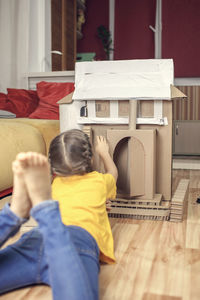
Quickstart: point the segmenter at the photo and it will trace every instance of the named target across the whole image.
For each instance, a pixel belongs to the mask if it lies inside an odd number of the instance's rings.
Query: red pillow
[[[39,99],[36,91],[30,90],[20,89],[16,89],[8,88],[7,91],[8,92],[7,97],[6,110],[16,114],[16,117],[28,117],[30,113],[31,113],[35,110],[38,105]]]
[[[3,93],[0,93],[0,110],[6,110],[6,105],[7,95]]]
[[[48,82],[42,81],[37,84],[37,93],[40,100],[38,106],[34,112],[30,115],[29,114],[29,118],[44,119],[51,119],[58,120],[59,118],[59,106],[57,102],[64,97],[74,91],[74,83],[70,82],[59,83],[55,82]]]

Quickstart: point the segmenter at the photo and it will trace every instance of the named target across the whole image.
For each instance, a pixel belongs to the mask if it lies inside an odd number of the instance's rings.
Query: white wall
[[[44,72],[51,71],[51,0],[32,0],[30,3],[30,16],[29,39],[29,72]]]

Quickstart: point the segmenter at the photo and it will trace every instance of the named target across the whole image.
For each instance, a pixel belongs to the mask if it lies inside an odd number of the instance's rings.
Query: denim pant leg
[[[44,250],[46,255],[49,268],[49,278],[53,293],[53,299],[56,300],[64,299],[77,300],[98,300],[98,275],[99,269],[98,254],[99,256],[98,248],[93,238],[85,230],[81,229],[79,231],[77,227],[66,226],[62,223],[58,206],[58,202],[50,200],[39,204],[31,209],[31,214],[37,221],[44,240]],[[84,249],[83,243],[83,239],[87,240],[87,249]],[[80,240],[80,236],[82,236],[82,241]],[[90,236],[92,240],[88,238]]]
[[[26,219],[20,218],[17,216],[10,210],[9,205],[10,204],[6,204],[0,213],[0,247],[11,237],[15,235],[19,230],[22,224],[26,222],[28,220]]]
[[[43,273],[43,281],[46,277],[46,283],[48,283],[48,274],[47,265],[44,260],[43,241],[42,236],[37,228],[26,233],[15,243],[6,247],[6,248],[0,250],[0,294],[21,287],[42,282],[40,274]],[[0,242],[2,246],[5,241],[10,237],[14,235],[20,228],[21,224],[28,220],[22,219],[15,215],[10,209],[8,205],[5,205],[4,209],[0,213]]]
[[[51,201],[46,201],[32,209],[32,214],[39,223],[41,228],[36,228],[26,233],[15,243],[6,247],[0,251],[0,294],[17,288],[29,285],[41,283],[51,284],[54,300],[61,299],[68,299],[72,300],[77,299],[98,299],[99,292],[98,287],[99,259],[99,249],[93,237],[86,231],[80,227],[63,225],[61,221],[57,202]],[[7,204],[0,214],[0,241],[1,245],[18,231],[20,227],[26,220],[18,217],[10,210]]]
[[[99,272],[100,268],[99,261],[99,249],[97,244],[93,237],[85,230],[83,228],[76,226],[66,226],[67,230],[69,230],[71,237],[72,241],[74,244],[76,248],[77,252],[81,259],[83,265],[87,273],[87,275],[94,297],[94,299],[98,299],[99,293]]]

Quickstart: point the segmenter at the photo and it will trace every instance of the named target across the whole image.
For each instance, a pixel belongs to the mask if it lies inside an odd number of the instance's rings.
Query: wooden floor
[[[101,266],[100,277],[100,300],[107,300],[200,300],[200,204],[196,204],[196,199],[200,194],[200,170],[173,170],[173,190],[175,190],[178,183],[181,178],[185,178],[190,179],[188,202],[185,218],[182,223],[177,223],[158,221],[150,221],[119,219],[110,219],[115,243],[115,251],[118,263],[112,266],[108,265]],[[45,286],[39,286],[37,287],[27,288],[6,294],[0,297],[3,300],[20,300],[28,299],[47,300],[51,299],[51,289]]]

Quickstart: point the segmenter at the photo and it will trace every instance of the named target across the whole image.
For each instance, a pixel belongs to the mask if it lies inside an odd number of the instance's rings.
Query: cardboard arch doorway
[[[118,195],[122,194],[123,195],[127,195],[127,198],[129,198],[131,190],[131,186],[130,182],[131,180],[130,175],[134,183],[134,195],[140,196],[145,194],[145,154],[143,145],[137,138],[123,137],[117,144],[114,150],[113,157],[115,163],[118,169],[118,179],[117,183]],[[130,160],[129,153],[134,156],[135,150],[138,153],[136,162],[134,159],[132,166]],[[130,143],[133,143],[133,151],[132,153],[129,152]]]
[[[156,138],[156,130],[107,130],[107,138],[109,141],[111,153],[119,169],[119,173],[122,172],[119,177],[121,181],[126,171],[127,175],[126,177],[129,182],[130,183],[126,183],[126,189],[128,186],[129,192],[122,195],[119,195],[127,198],[140,197],[144,199],[153,199],[155,195],[155,160]],[[129,143],[125,143],[126,140]]]

